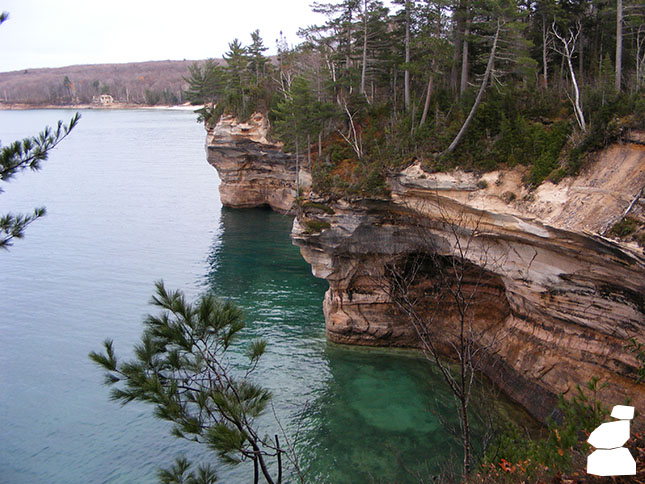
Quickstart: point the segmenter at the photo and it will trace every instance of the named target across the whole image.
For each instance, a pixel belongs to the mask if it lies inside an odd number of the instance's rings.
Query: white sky
[[[310,0],[111,0],[3,0],[0,10],[9,12],[10,17],[0,28],[0,72],[40,67],[57,67],[79,64],[116,63],[155,60],[171,60],[217,58],[227,51],[228,43],[237,37],[245,45],[250,43],[250,32],[259,29],[269,54],[275,53],[275,42],[282,30],[290,44],[297,44],[300,40],[296,35],[297,28],[324,22],[324,18],[310,10]]]

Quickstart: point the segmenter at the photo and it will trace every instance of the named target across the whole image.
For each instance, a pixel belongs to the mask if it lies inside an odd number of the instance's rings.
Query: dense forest
[[[258,31],[251,34],[251,43],[245,46],[237,39],[230,43],[223,65],[213,60],[191,66],[187,99],[196,104],[206,104],[199,117],[212,124],[225,112],[244,118],[256,111],[267,113],[272,123],[272,133],[312,169],[315,191],[332,196],[386,195],[385,174],[417,158],[433,171],[457,167],[483,171],[520,164],[527,165],[526,184],[535,187],[548,178],[555,182],[579,170],[586,154],[611,142],[628,129],[643,127],[645,104],[643,93],[645,70],[645,5],[633,0],[604,1],[422,0],[394,0],[392,10],[378,0],[344,0],[333,3],[314,3],[312,8],[326,17],[325,24],[303,27],[299,33],[303,41],[294,48],[280,38],[276,60],[264,57],[266,49]]]
[[[0,73],[0,103],[18,103],[32,105],[67,105],[88,104],[92,102],[93,97],[103,94],[110,94],[116,102],[152,105],[161,104],[170,105],[184,102],[182,94],[187,85],[183,78],[188,74],[188,68],[195,61],[155,61],[138,63],[81,65],[58,68],[29,69],[4,73]]]

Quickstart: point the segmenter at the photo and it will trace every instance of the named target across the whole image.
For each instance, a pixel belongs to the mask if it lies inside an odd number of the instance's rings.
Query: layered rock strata
[[[288,213],[292,210],[296,195],[296,166],[295,157],[282,151],[282,146],[268,141],[267,136],[269,126],[268,121],[263,115],[256,113],[246,122],[239,122],[234,116],[223,116],[218,123],[207,131],[206,146],[208,162],[215,167],[221,180],[219,188],[222,205],[234,208],[245,208],[263,206],[269,206],[279,213]]]
[[[417,162],[388,180],[392,196],[385,200],[330,200],[312,198],[301,206],[291,236],[317,277],[326,279],[330,286],[323,303],[328,339],[338,343],[383,346],[419,347],[419,338],[408,317],[391,298],[393,268],[415,267],[417,275],[408,290],[439,349],[449,354],[459,320],[457,308],[449,300],[436,298],[438,284],[447,282],[438,276],[437,260],[449,267],[452,260],[463,259],[463,287],[467,291],[476,286],[471,315],[471,333],[481,351],[483,371],[507,393],[543,422],[553,412],[559,392],[568,395],[595,375],[608,384],[604,398],[613,405],[629,397],[637,408],[645,408],[645,390],[635,381],[636,359],[624,347],[630,336],[645,344],[645,261],[642,248],[604,237],[610,227],[621,219],[630,205],[642,219],[643,205],[636,202],[645,185],[645,147],[636,142],[611,146],[578,177],[554,185],[548,182],[531,192],[522,185],[522,169],[489,173],[480,178],[470,173],[428,174]],[[282,213],[293,211],[296,193],[294,158],[266,139],[267,121],[258,114],[245,124],[225,116],[207,135],[208,161],[218,170],[221,180],[220,191],[223,205],[234,207],[269,206]],[[299,185],[308,186],[311,178],[301,171]]]
[[[552,413],[559,393],[573,394],[577,384],[583,384],[595,376],[608,384],[604,397],[611,403],[619,403],[629,396],[637,407],[645,408],[645,388],[634,380],[638,362],[624,347],[630,336],[645,343],[645,261],[641,248],[617,243],[599,235],[619,219],[645,184],[645,149],[635,145],[612,146],[586,173],[555,186],[549,183],[532,193],[521,187],[521,172],[489,173],[487,185],[470,173],[429,174],[416,164],[388,180],[393,193],[389,200],[364,200],[309,203],[294,224],[292,237],[315,274],[331,284],[323,302],[329,340],[347,344],[418,347],[420,341],[407,315],[391,299],[394,267],[402,274],[413,264],[418,273],[408,291],[417,302],[415,307],[440,349],[450,354],[459,320],[456,304],[448,298],[438,302],[434,295],[440,280],[436,260],[443,260],[451,270],[450,260],[463,259],[464,292],[477,285],[471,311],[471,334],[481,351],[483,371],[507,393],[543,422]],[[434,253],[442,257],[434,260],[422,256]]]

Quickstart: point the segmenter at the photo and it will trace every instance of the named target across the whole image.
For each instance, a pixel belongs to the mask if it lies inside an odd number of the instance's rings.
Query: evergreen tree
[[[265,71],[268,60],[263,54],[269,49],[265,46],[258,30],[251,33],[252,43],[247,49],[249,58],[248,69],[252,72],[256,86],[260,84],[262,77],[266,76],[266,71]]]
[[[0,146],[0,180],[6,182],[13,178],[16,174],[27,169],[35,171],[40,170],[41,162],[47,160],[50,152],[55,147],[69,134],[79,121],[81,115],[77,113],[66,126],[60,121],[55,129],[48,127],[37,136],[14,142],[6,146]],[[19,239],[23,238],[26,227],[46,214],[45,207],[35,208],[32,214],[16,214],[8,213],[0,216],[0,248],[8,249],[13,243],[13,239]]]
[[[266,342],[261,340],[252,341],[248,347],[248,362],[241,368],[227,359],[227,351],[244,327],[242,311],[230,302],[220,302],[208,293],[193,303],[188,302],[181,291],[168,291],[162,282],[158,282],[151,303],[160,309],[160,314],[148,316],[145,320],[145,329],[140,342],[134,349],[134,359],[122,362],[115,354],[112,341],[106,339],[103,352],[90,352],[90,358],[106,371],[105,383],[112,387],[111,398],[124,404],[134,401],[146,402],[155,406],[155,415],[173,423],[172,434],[178,437],[204,444],[214,451],[225,463],[232,464],[251,461],[254,467],[254,483],[258,484],[260,476],[269,484],[280,483],[282,479],[282,457],[285,452],[280,445],[278,435],[270,438],[260,433],[257,418],[264,413],[271,399],[271,392],[252,381],[258,362],[265,350]],[[178,459],[172,468],[160,471],[160,482],[216,482],[215,470],[209,466],[201,466],[196,471],[190,472],[191,463],[184,459]],[[269,459],[276,459],[277,468],[270,469]]]
[[[303,76],[298,76],[292,81],[291,88],[284,99],[274,108],[275,124],[275,132],[286,145],[288,149],[295,149],[299,156],[301,147],[307,138],[317,134],[319,123],[320,103],[314,100],[309,82]]]
[[[195,62],[189,66],[189,76],[183,78],[188,84],[188,88],[184,93],[186,97],[191,104],[215,104],[221,96],[221,91],[224,86],[224,73],[222,67],[218,65],[216,61],[212,59],[208,59],[201,64]]]
[[[4,146],[0,146],[0,181],[7,182],[19,173],[27,169],[34,171],[39,170],[43,161],[47,160],[50,151],[58,145],[69,134],[79,121],[80,116],[77,112],[66,126],[60,120],[55,129],[48,127],[37,136],[23,139]],[[8,213],[0,216],[0,248],[8,249],[13,243],[13,239],[23,238],[26,227],[46,214],[45,207],[37,208],[30,214],[16,214]],[[10,14],[3,11],[0,15],[0,24],[7,20]]]
[[[248,59],[248,63],[247,68],[252,79],[250,83],[249,90],[250,103],[247,111],[250,113],[256,111],[267,112],[271,103],[272,93],[272,81],[270,77],[273,73],[273,68],[268,58],[263,55],[269,49],[265,46],[258,30],[251,33],[252,44],[247,47]]]
[[[414,63],[411,70],[422,78],[426,75],[427,85],[423,109],[419,123],[419,127],[423,126],[427,119],[435,85],[435,80],[441,72],[448,72],[451,48],[447,36],[448,14],[447,16],[448,5],[445,0],[426,0],[419,8],[418,18],[419,34],[414,40],[412,47],[414,54]]]
[[[229,45],[229,51],[223,55],[226,62],[226,76],[227,82],[225,91],[226,101],[226,107],[239,116],[243,118],[250,114],[247,111],[249,80],[248,63],[249,61],[247,49],[242,45],[238,39],[234,39]]]
[[[205,105],[196,111],[198,114],[198,122],[204,122],[208,124],[212,124],[218,120],[223,108],[220,104],[224,99],[224,93],[226,82],[224,69],[220,66],[212,59],[208,59],[202,64],[194,63],[189,66],[189,76],[183,78],[188,84],[188,88],[184,93],[189,102],[194,105]]]

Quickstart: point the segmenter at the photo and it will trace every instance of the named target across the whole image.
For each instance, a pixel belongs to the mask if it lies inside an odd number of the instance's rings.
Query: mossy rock
[[[322,230],[330,228],[331,224],[329,222],[317,220],[310,220],[309,219],[302,221],[306,229],[305,232],[308,234],[320,233]]]
[[[302,208],[305,209],[311,209],[320,210],[327,214],[332,215],[336,212],[332,209],[332,208],[325,204],[316,202],[306,201],[308,202],[303,203]]]
[[[616,237],[626,237],[636,232],[639,226],[639,222],[635,219],[631,217],[627,216],[622,219],[611,227],[609,234]]]

